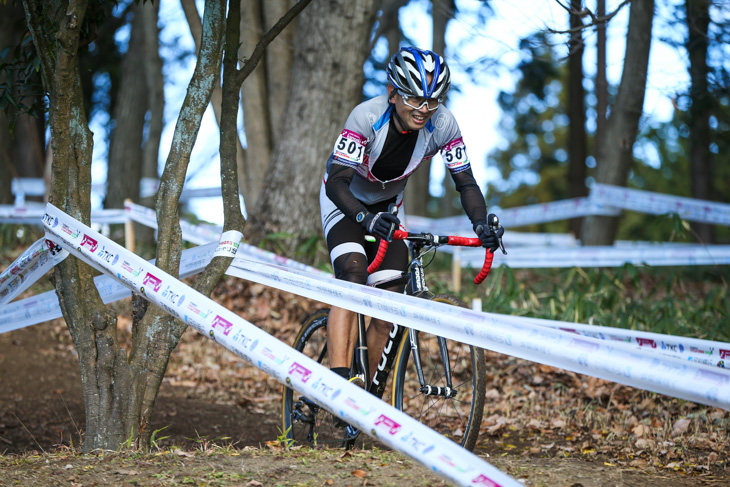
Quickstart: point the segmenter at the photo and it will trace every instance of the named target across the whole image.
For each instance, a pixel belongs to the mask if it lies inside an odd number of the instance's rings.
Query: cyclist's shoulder
[[[455,116],[446,106],[441,105],[434,115],[431,117],[430,123],[433,128],[433,133],[434,137],[438,142],[438,144],[442,146],[451,142],[456,139],[461,137],[461,132]]]
[[[388,103],[386,95],[382,95],[365,101],[356,106],[351,112],[346,124],[346,128],[357,127],[363,129],[371,129],[377,125],[379,121],[388,110]]]

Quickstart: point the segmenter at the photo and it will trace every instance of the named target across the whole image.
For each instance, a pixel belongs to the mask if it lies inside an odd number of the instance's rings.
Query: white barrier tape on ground
[[[15,302],[0,307],[0,334],[58,318],[62,316],[55,291],[51,291]],[[205,267],[212,258],[216,245],[211,243],[207,245],[184,250],[182,254],[179,269],[180,278],[184,278],[199,272]],[[95,284],[104,303],[110,303],[130,296],[130,291],[116,280],[104,275],[94,278]],[[138,272],[137,269],[130,272]],[[153,258],[150,262],[155,263]]]
[[[218,304],[103,236],[83,225],[49,204],[43,220],[47,232],[64,242],[63,248],[106,274],[117,277],[131,289],[214,340],[242,358],[391,447],[411,457],[436,473],[460,485],[504,486],[519,487],[519,483],[476,456],[384,402],[338,376],[319,364]],[[72,237],[58,231],[58,224],[74,225],[82,230],[83,234]],[[110,258],[100,258],[97,252],[100,246],[110,250]],[[126,269],[139,269],[136,275]]]
[[[618,267],[628,263],[636,265],[665,266],[713,265],[730,265],[730,245],[693,245],[677,244],[673,246],[669,244],[648,245],[644,247],[626,247],[594,246],[554,249],[542,247],[509,247],[505,244],[509,253],[505,255],[498,251],[495,255],[494,265],[506,265],[512,268],[548,268],[571,267]],[[483,265],[484,257],[483,252],[478,249],[463,249],[461,255],[461,266],[479,269]]]
[[[221,256],[234,258],[239,248],[243,235],[242,233],[235,230],[233,230],[222,233],[214,254],[215,257]]]
[[[47,292],[40,295],[15,302],[0,307],[0,334],[61,317],[61,312],[55,292]],[[213,257],[216,244],[211,243],[202,246],[183,250],[179,270],[180,277],[184,278],[199,272],[204,268]],[[259,261],[281,265],[315,274],[330,275],[315,268],[252,246],[247,244],[241,244],[238,251],[242,255],[247,255]],[[130,296],[126,286],[116,285],[117,281],[106,276],[98,276],[95,280],[103,302],[108,303]],[[116,287],[108,285],[113,283]],[[27,284],[32,286],[32,281]],[[154,259],[149,262],[154,263]]]
[[[33,244],[22,254],[4,271],[0,275],[0,308],[11,301],[35,282],[59,262],[68,257],[68,252],[57,247],[51,242],[42,237]]]
[[[661,334],[649,332],[616,328],[542,319],[521,317],[527,321],[533,324],[555,328],[568,332],[607,341],[630,343],[640,348],[676,358],[702,364],[730,369],[730,343]]]
[[[265,264],[247,261],[237,257],[228,270],[229,274],[385,320],[490,350],[659,393],[730,410],[730,371],[685,361],[638,349],[631,344],[609,343],[590,337],[578,337],[573,333],[531,324],[522,318],[482,313],[325,277],[305,274]]]
[[[723,225],[730,225],[730,204],[714,202],[633,189],[611,185],[596,183],[591,188],[589,199],[599,204],[609,205],[623,209],[657,215],[675,213],[686,220]]]

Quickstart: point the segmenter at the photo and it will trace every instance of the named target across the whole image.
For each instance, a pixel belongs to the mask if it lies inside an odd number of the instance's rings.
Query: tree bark
[[[374,0],[320,0],[311,4],[300,17],[287,111],[280,130],[287,135],[276,148],[264,182],[264,188],[253,212],[249,213],[247,232],[248,241],[259,242],[269,233],[280,232],[291,234],[292,238],[282,241],[280,251],[292,257],[301,242],[310,237],[321,233],[318,198],[325,162],[332,148],[336,134],[340,131],[350,111],[360,101],[363,81],[362,66],[367,56],[368,38],[374,17]],[[337,36],[328,35],[334,31],[339,32]]]
[[[159,3],[147,2],[138,5],[138,11],[142,17],[144,37],[142,58],[144,69],[148,113],[147,130],[147,136],[143,147],[142,178],[155,181],[159,179],[158,166],[161,138],[164,122],[164,80],[162,70],[163,65],[159,52],[159,46],[158,15]],[[146,258],[147,249],[151,249],[154,244],[154,229],[143,225],[135,225],[135,234],[138,252],[142,256]],[[139,204],[149,208],[155,204],[152,196],[142,197],[140,194]]]
[[[585,182],[587,174],[586,159],[587,155],[585,125],[586,121],[584,101],[585,97],[583,85],[583,64],[582,60],[584,51],[582,32],[583,23],[580,14],[582,10],[582,0],[571,0],[571,5],[569,13],[569,20],[571,31],[569,42],[568,67],[568,115],[570,120],[568,140],[569,168],[568,180],[569,186],[569,194],[571,198],[587,196],[587,190]],[[570,221],[570,230],[576,237],[580,239],[582,218],[575,218]]]
[[[125,199],[129,198],[139,203],[142,156],[143,128],[147,109],[146,84],[144,75],[140,75],[138,67],[144,43],[144,32],[141,12],[142,4],[133,6],[134,17],[132,21],[128,48],[121,62],[117,100],[112,116],[114,123],[111,134],[108,159],[107,192],[104,204],[104,208],[123,208]]]
[[[606,140],[606,153],[597,165],[596,182],[624,186],[633,161],[633,146],[637,135],[640,118],[642,114],[650,49],[654,4],[653,0],[636,0],[631,3],[628,28],[625,59],[619,91],[608,121]],[[590,216],[585,218],[582,232],[584,245],[611,245],[616,238],[619,217]]]
[[[707,200],[713,200],[712,187],[712,154],[709,150],[712,138],[709,122],[713,100],[709,92],[708,79],[709,70],[707,65],[709,13],[710,0],[686,0],[686,8],[688,31],[687,49],[689,56],[689,71],[691,82],[689,97],[691,101],[689,112],[689,138],[690,152],[689,157],[691,176],[692,197]],[[709,224],[693,222],[692,227],[700,241],[708,244],[714,242],[713,226]]]
[[[267,88],[267,68],[266,63],[258,63],[257,67],[240,87],[243,107],[243,114],[247,145],[246,158],[243,165],[242,182],[242,190],[247,208],[251,208],[257,199],[263,183],[265,172],[270,160],[272,147],[272,137]],[[241,57],[251,53],[254,47],[260,40],[264,32],[263,16],[261,2],[257,1],[242,2],[241,29]]]

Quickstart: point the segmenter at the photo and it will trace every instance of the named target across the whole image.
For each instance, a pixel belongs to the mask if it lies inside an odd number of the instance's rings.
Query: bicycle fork
[[[446,387],[427,385],[424,377],[420,354],[419,345],[418,332],[414,329],[409,329],[409,336],[413,358],[420,386],[420,392],[426,395],[430,395],[441,396],[447,398],[452,398],[456,396],[457,390],[453,387],[446,340],[442,337],[438,337],[439,348],[443,366],[446,383]]]

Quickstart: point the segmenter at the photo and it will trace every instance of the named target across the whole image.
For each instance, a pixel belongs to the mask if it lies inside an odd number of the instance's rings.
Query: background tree
[[[639,0],[631,3],[626,45],[626,52],[621,80],[616,100],[612,107],[608,121],[604,159],[597,161],[596,182],[624,186],[633,161],[633,150],[643,109],[654,11],[654,0]],[[611,245],[616,237],[619,217],[595,216],[587,216],[583,222],[582,241],[584,245]]]
[[[44,110],[44,103],[40,75],[37,71],[37,59],[25,22],[22,6],[13,2],[2,2],[0,6],[0,204],[13,204],[13,195],[11,191],[11,182],[14,177],[35,178],[44,177],[45,159],[45,123],[41,116]]]
[[[78,353],[87,419],[84,449],[114,449],[129,439],[141,446],[148,445],[150,417],[170,355],[186,327],[154,306],[145,306],[137,296],[134,300],[133,342],[130,353],[120,347],[117,335],[116,316],[104,306],[93,283],[91,268],[77,259],[69,258],[55,268],[55,281],[61,307]],[[84,108],[78,49],[88,44],[96,28],[103,20],[103,14],[95,10],[84,0],[80,0],[51,8],[29,0],[23,3],[27,20],[39,56],[44,85],[49,96],[49,121],[54,157],[50,201],[75,218],[88,224],[90,213],[90,164],[93,144]],[[219,79],[225,19],[225,1],[207,0],[205,6],[198,61],[179,116],[156,201],[159,226],[159,241],[156,265],[173,275],[177,274],[181,249],[178,203],[193,145],[214,86]],[[196,289],[208,294],[231,258],[216,257],[196,282]],[[229,204],[225,223],[243,225],[239,209],[237,223],[234,210]],[[227,184],[227,201],[238,200],[234,177],[233,192]],[[227,157],[221,176],[231,176],[232,159]],[[230,43],[238,46],[237,38]]]
[[[709,69],[707,61],[709,42],[710,0],[686,0],[686,20],[688,32],[686,46],[689,57],[689,71],[691,84],[689,92],[690,104],[688,116],[690,151],[689,151],[691,174],[692,196],[699,199],[713,200],[712,187],[712,156],[710,149],[712,134],[710,126],[713,98],[709,88]],[[713,225],[693,222],[694,231],[702,242],[709,243],[713,242]]]
[[[293,257],[302,243],[321,234],[318,197],[325,163],[334,143],[334,139],[341,129],[349,113],[361,99],[363,80],[362,67],[368,54],[368,41],[376,12],[374,0],[328,0],[315,2],[303,12],[297,32],[295,54],[286,114],[279,129],[286,136],[276,146],[264,182],[264,188],[254,209],[250,211],[247,226],[247,239],[253,242],[262,242],[268,234],[285,234],[287,238],[278,240],[277,253]],[[337,29],[339,36],[327,35]]]
[[[568,79],[567,83],[568,99],[569,134],[568,139],[568,174],[569,196],[573,198],[586,196],[588,191],[586,185],[587,170],[586,161],[587,155],[585,101],[583,66],[584,45],[583,40],[583,9],[582,0],[571,0],[569,12],[569,19],[570,31],[568,45]],[[580,237],[582,219],[577,218],[570,221],[570,230],[576,237]]]

